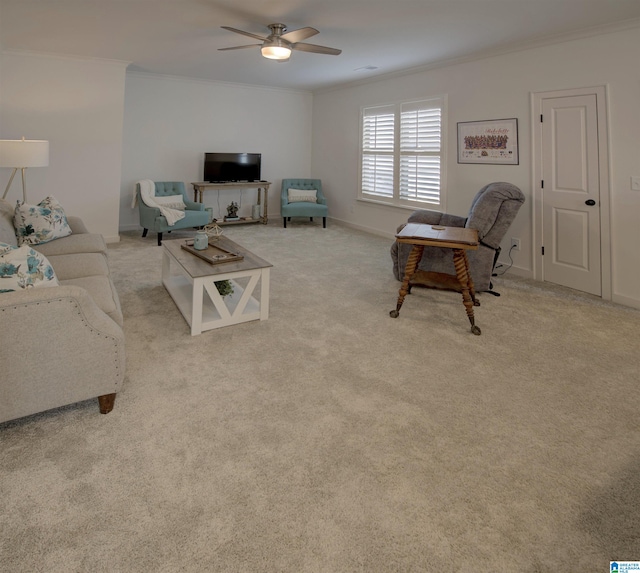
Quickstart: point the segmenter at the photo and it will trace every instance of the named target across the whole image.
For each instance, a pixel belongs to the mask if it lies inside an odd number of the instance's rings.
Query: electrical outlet
[[[518,238],[511,238],[511,243],[510,247],[512,250],[519,251],[520,249],[520,239]]]

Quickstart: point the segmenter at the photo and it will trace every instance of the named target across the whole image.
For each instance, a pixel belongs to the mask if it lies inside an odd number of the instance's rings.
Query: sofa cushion
[[[22,201],[18,201],[15,209],[14,224],[19,245],[26,244],[32,245],[48,242],[52,240],[70,235],[72,232],[67,220],[64,210],[58,201],[53,197],[47,197],[37,205],[29,205]]]
[[[81,253],[107,253],[107,247],[102,235],[95,233],[86,233],[82,234],[74,234],[43,244],[34,245],[33,248],[37,250],[46,256]]]
[[[15,209],[13,205],[6,201],[0,199],[0,242],[16,246],[18,245],[13,220]]]
[[[26,245],[18,247],[5,243],[0,243],[0,293],[17,291],[28,288],[58,286],[59,283],[52,266],[45,256]]]
[[[123,326],[123,319],[119,299],[114,285],[109,276],[95,275],[63,280],[59,281],[61,285],[74,285],[85,289],[99,308],[115,321],[119,326]]]
[[[110,272],[106,255],[99,253],[76,253],[74,254],[50,255],[48,259],[60,281],[89,276],[109,276]]]

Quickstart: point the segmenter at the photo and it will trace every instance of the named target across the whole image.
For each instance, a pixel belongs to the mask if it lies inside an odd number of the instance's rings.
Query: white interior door
[[[542,264],[544,280],[596,295],[602,295],[601,252],[601,223],[598,123],[596,94],[542,99],[542,183]]]

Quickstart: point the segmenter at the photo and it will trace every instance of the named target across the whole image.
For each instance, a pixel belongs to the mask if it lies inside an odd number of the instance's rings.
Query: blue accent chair
[[[326,228],[326,219],[328,215],[328,209],[325,198],[322,192],[322,184],[320,179],[283,179],[281,190],[281,216],[283,217],[284,229],[287,225],[287,220],[291,221],[291,217],[309,217],[312,222],[314,217],[323,217],[323,228]],[[288,189],[292,189],[311,190],[317,190],[317,203],[305,202],[295,202],[289,203],[288,198]]]
[[[190,200],[187,196],[183,182],[155,182],[155,196],[168,196],[181,194],[186,206],[184,218],[178,221],[172,226],[168,224],[167,219],[163,216],[158,208],[148,206],[141,200],[139,183],[136,186],[136,191],[138,195],[138,201],[140,224],[143,228],[143,232],[142,236],[146,237],[149,230],[157,232],[158,247],[162,242],[162,236],[163,232],[170,232],[176,230],[190,228],[197,228],[209,224],[210,213],[206,211],[204,205]]]

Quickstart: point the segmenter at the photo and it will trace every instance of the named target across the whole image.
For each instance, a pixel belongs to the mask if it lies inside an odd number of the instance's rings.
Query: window
[[[427,100],[366,108],[362,109],[361,170],[360,198],[401,206],[415,207],[419,203],[443,208],[443,176],[441,167],[443,148],[443,97]]]

